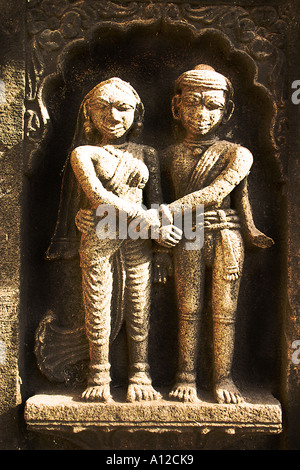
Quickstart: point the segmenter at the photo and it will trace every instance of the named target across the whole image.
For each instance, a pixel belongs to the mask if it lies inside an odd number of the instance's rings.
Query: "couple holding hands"
[[[232,379],[231,370],[234,347],[235,323],[239,288],[243,266],[245,241],[264,249],[274,242],[255,227],[247,193],[247,177],[253,162],[253,157],[249,150],[237,144],[219,139],[217,130],[230,119],[234,109],[233,89],[229,80],[208,65],[199,65],[181,75],[176,81],[172,107],[173,117],[184,132],[182,141],[166,149],[159,157],[153,148],[132,142],[143,125],[144,108],[139,96],[131,85],[118,78],[112,78],[98,84],[85,97],[80,108],[70,156],[66,164],[59,216],[55,233],[47,255],[49,259],[55,258],[66,238],[66,227],[75,224],[80,232],[80,244],[79,248],[86,330],[90,357],[88,383],[81,397],[86,401],[111,402],[109,349],[112,338],[112,299],[119,296],[120,322],[125,321],[129,347],[129,369],[127,401],[156,400],[162,397],[152,386],[148,362],[148,338],[152,280],[163,283],[174,268],[178,315],[178,369],[175,386],[170,392],[170,398],[186,402],[198,402],[196,383],[200,320],[202,310],[206,265],[212,268],[212,301],[214,364],[214,397],[218,403],[239,403],[244,399]],[[118,215],[125,214],[129,221],[137,220],[140,233],[145,235],[155,229],[159,235],[155,241],[149,236],[141,236],[134,239],[98,237],[95,222],[95,212],[100,205],[112,206]],[[184,232],[175,223],[189,206],[193,213],[198,206],[204,207],[204,242],[201,249],[186,249]],[[175,200],[168,204],[163,200],[160,169],[161,161],[171,174]],[[114,283],[116,276],[122,276],[123,283]]]

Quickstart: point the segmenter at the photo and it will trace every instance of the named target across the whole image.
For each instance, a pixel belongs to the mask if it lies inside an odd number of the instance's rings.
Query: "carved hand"
[[[135,161],[135,166],[131,172],[127,180],[127,184],[132,187],[144,188],[148,178],[148,174],[146,174],[144,167],[141,163],[141,162],[137,161],[136,163]]]
[[[94,216],[94,211],[89,209],[83,210],[85,209],[80,209],[77,213],[75,219],[75,224],[79,231],[85,234],[89,232],[90,229],[94,227],[95,223]]]
[[[148,228],[159,229],[161,225],[161,222],[158,209],[149,209],[138,215],[141,220],[141,227],[146,225]]]
[[[253,245],[259,248],[268,248],[275,244],[274,240],[263,233],[257,229],[256,228],[253,232],[251,239]]]
[[[169,253],[164,252],[154,253],[154,260],[153,264],[154,272],[154,279],[153,279],[155,283],[161,283],[165,284],[167,282],[167,278],[173,275],[173,264],[172,259]]]
[[[157,240],[160,245],[170,248],[176,246],[182,238],[182,234],[183,234],[182,230],[175,226],[171,224],[169,225],[164,225],[160,227],[159,232],[159,240]]]

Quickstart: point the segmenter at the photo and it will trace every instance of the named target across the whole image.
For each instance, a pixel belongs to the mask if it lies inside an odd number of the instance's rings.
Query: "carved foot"
[[[195,384],[187,383],[177,383],[170,393],[169,394],[170,398],[184,402],[195,402],[199,401],[197,394],[196,386]]]
[[[83,392],[81,396],[82,400],[88,401],[109,402],[113,401],[112,398],[110,391],[110,387],[109,384],[105,384],[101,385],[95,385],[87,387],[85,391]]]
[[[237,388],[232,380],[233,379],[228,378],[219,382],[215,387],[215,397],[218,403],[236,404],[244,402],[244,400],[240,392]]]
[[[131,377],[130,382],[128,388],[126,402],[144,401],[151,401],[160,399],[163,396],[153,388],[151,382],[146,373],[138,372]]]

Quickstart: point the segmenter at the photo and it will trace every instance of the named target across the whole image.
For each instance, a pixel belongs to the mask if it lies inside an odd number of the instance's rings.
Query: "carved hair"
[[[108,85],[113,86],[123,91],[128,94],[132,94],[134,96],[136,103],[134,121],[132,126],[127,135],[127,139],[135,137],[140,133],[143,125],[144,111],[144,106],[139,96],[133,87],[128,83],[116,77],[111,78],[98,84],[86,95],[81,104],[80,109],[78,114],[77,125],[72,147],[87,144],[92,145],[99,141],[99,137],[102,137],[96,129],[91,119],[89,109],[93,102],[97,100],[104,86]]]

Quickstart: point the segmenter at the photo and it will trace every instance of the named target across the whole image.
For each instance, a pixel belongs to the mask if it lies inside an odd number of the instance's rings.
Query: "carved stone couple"
[[[212,297],[214,360],[214,396],[219,403],[238,403],[243,400],[231,377],[237,303],[244,256],[244,239],[259,247],[268,247],[274,242],[254,227],[247,191],[247,177],[253,161],[251,153],[241,146],[218,138],[218,129],[229,120],[234,110],[232,86],[228,79],[207,65],[201,65],[182,74],[176,81],[172,109],[174,118],[183,131],[183,140],[162,153],[160,157],[171,173],[175,199],[172,203],[163,205],[158,154],[153,148],[132,142],[132,136],[139,131],[143,123],[144,107],[136,91],[127,83],[118,78],[112,78],[99,84],[88,93],[81,104],[71,154],[66,164],[59,217],[55,235],[48,253],[49,258],[53,257],[53,250],[65,250],[66,230],[69,241],[76,238],[74,222],[81,233],[79,252],[82,272],[82,283],[86,331],[89,344],[90,363],[87,387],[81,397],[86,400],[107,402],[111,400],[109,351],[110,342],[117,333],[121,323],[125,320],[128,337],[129,355],[129,382],[126,401],[155,400],[162,396],[152,387],[147,356],[152,279],[164,283],[172,265],[169,254],[173,256],[179,321],[179,359],[176,383],[169,396],[174,399],[191,402],[197,401],[196,381],[200,318],[203,307],[203,297],[205,266],[212,267]],[[155,241],[143,236],[137,239],[99,238],[96,233],[95,212],[98,206],[104,204],[114,207],[118,215],[126,214],[129,221],[138,220],[141,233],[149,233],[153,228],[159,231],[159,239]],[[184,233],[174,224],[188,204],[193,210],[200,205],[204,206],[204,246],[199,250],[186,250]],[[118,298],[117,305],[112,313],[112,301]],[[162,226],[162,214],[170,223]],[[144,209],[155,203],[159,209]]]

